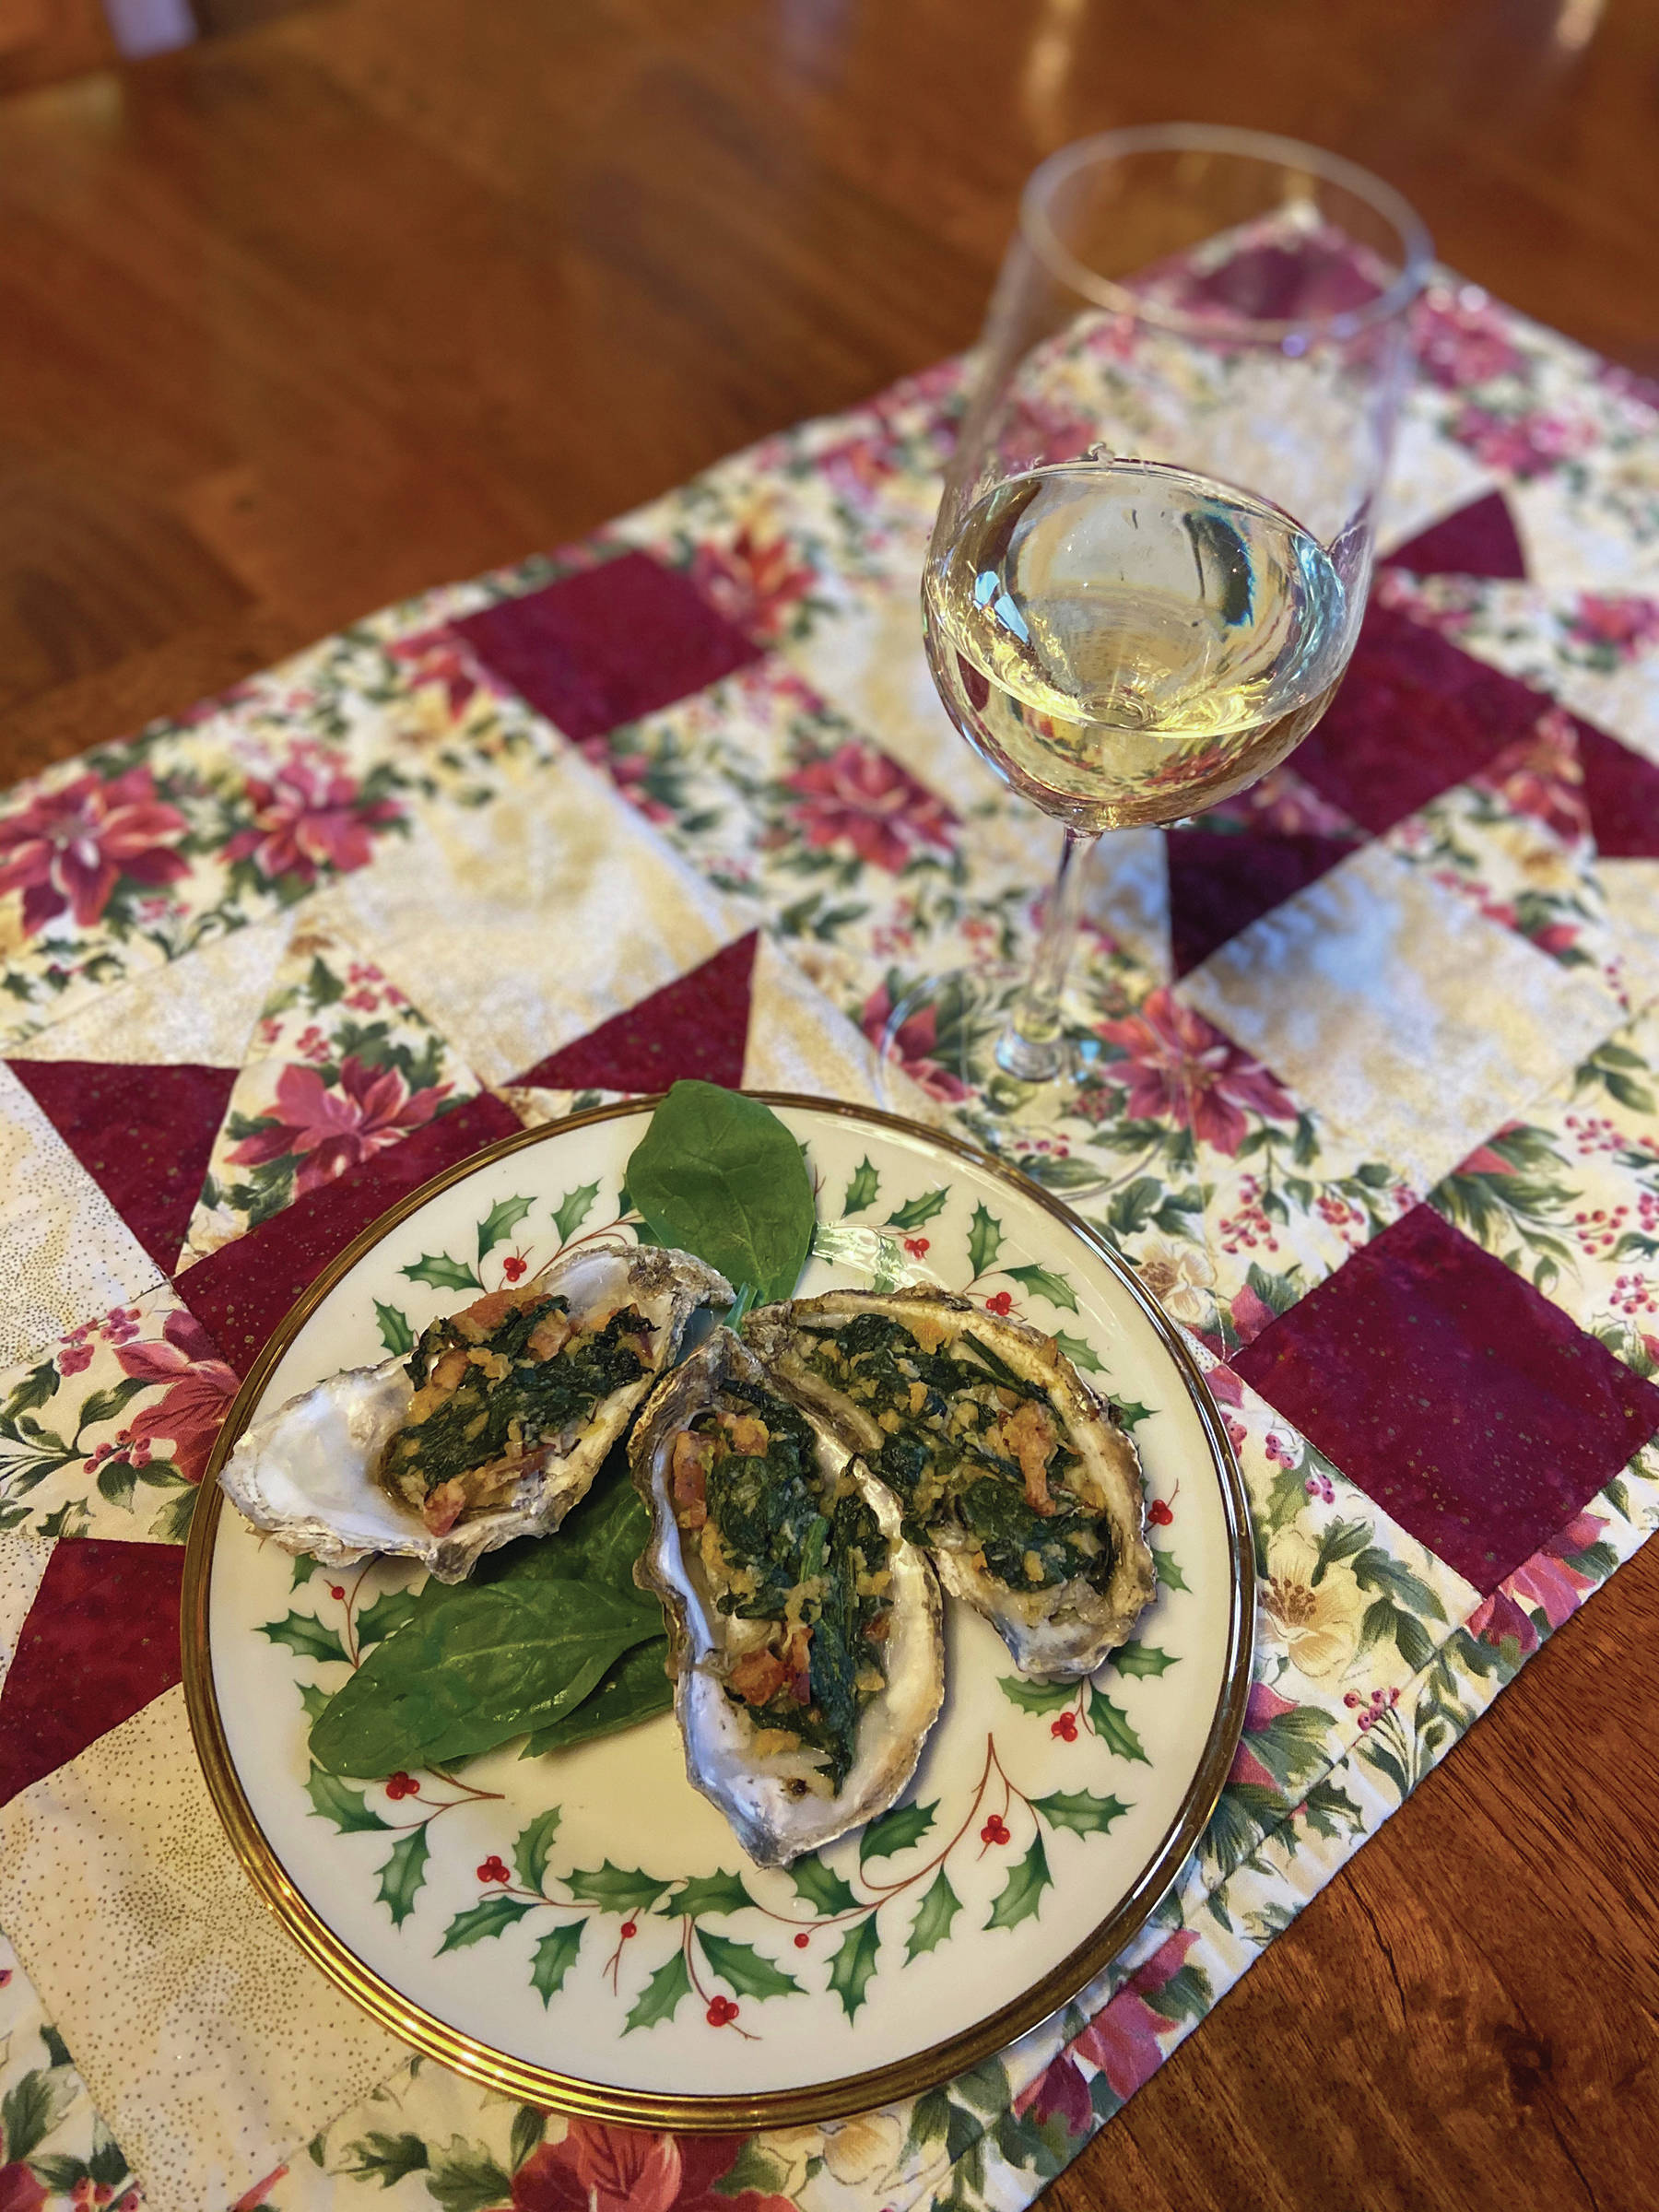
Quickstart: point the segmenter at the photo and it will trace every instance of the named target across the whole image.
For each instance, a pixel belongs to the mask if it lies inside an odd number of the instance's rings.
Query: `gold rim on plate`
[[[1096,1978],[1139,1931],[1196,1844],[1214,1809],[1241,1735],[1252,1677],[1255,1566],[1245,1493],[1229,1436],[1199,1370],[1178,1333],[1107,1241],[1030,1179],[959,1138],[876,1109],[795,1093],[747,1093],[775,1109],[835,1114],[915,1137],[1008,1183],[1049,1212],[1106,1265],[1150,1324],[1172,1360],[1201,1421],[1222,1496],[1232,1568],[1225,1677],[1206,1747],[1181,1811],[1116,1907],[1091,1935],[1024,1994],[970,2029],[876,2070],[794,2089],[737,2097],[653,2094],[568,2076],[492,2049],[407,2000],[354,1954],[291,1882],[256,1820],[229,1755],[213,1678],[208,1615],[213,1554],[224,1499],[218,1475],[282,1357],[317,1307],[374,1245],[437,1194],[512,1153],[583,1125],[650,1111],[655,1098],[603,1106],[502,1138],[449,1168],[405,1197],[357,1236],[299,1300],[262,1350],[234,1400],[208,1462],[187,1546],[182,1584],[182,1644],[183,1681],[193,1736],[211,1796],[237,1856],[262,1900],[313,1963],[383,2027],[421,2052],[501,2093],[573,2116],[691,2133],[750,2131],[838,2117],[913,2097],[970,2068],[1039,2025]]]

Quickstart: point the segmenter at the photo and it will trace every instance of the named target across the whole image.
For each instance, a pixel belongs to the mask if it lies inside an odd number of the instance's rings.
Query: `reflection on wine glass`
[[[931,673],[956,727],[1007,783],[1065,825],[1062,860],[1030,972],[966,969],[924,982],[893,1007],[883,1041],[885,1065],[902,1065],[924,1036],[933,1074],[985,1140],[1019,1157],[1049,1147],[1088,1080],[1092,1038],[1087,1007],[1067,1008],[1065,988],[1089,853],[1105,830],[1177,821],[1239,792],[1282,761],[1324,712],[1352,653],[1369,586],[1376,501],[1387,465],[1405,359],[1405,312],[1423,282],[1430,249],[1422,225],[1394,192],[1353,166],[1295,142],[1239,131],[1173,124],[1111,133],[1064,150],[1034,172],[991,309],[924,572],[923,614]],[[1066,1187],[1082,1190],[1091,1171],[1074,1164]]]

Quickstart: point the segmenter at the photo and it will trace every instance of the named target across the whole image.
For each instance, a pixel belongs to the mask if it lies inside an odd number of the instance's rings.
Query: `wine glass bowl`
[[[979,1135],[1018,1156],[1063,1131],[1090,1056],[1090,1009],[1062,1006],[1088,857],[1103,832],[1181,820],[1241,790],[1286,759],[1324,713],[1352,653],[1370,582],[1374,525],[1406,361],[1406,312],[1430,265],[1428,235],[1405,201],[1362,170],[1293,141],[1209,126],[1171,125],[1106,134],[1057,153],[1030,178],[976,356],[923,577],[923,626],[932,677],[953,724],[1006,783],[1065,826],[1061,862],[1030,973],[1014,989],[1006,971],[963,970],[922,984],[891,1010],[883,1053],[895,1065],[928,1016],[959,1057],[945,1072]]]

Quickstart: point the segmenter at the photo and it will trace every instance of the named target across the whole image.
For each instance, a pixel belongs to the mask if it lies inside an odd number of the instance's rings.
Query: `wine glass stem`
[[[1067,827],[1033,967],[995,1048],[995,1060],[1005,1073],[1025,1083],[1049,1082],[1059,1073],[1065,1054],[1060,1003],[1072,957],[1090,857],[1100,841],[1100,832],[1083,832]]]

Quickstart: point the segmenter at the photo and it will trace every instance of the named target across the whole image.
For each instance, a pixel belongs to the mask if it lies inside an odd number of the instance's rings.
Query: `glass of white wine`
[[[1105,831],[1184,819],[1241,790],[1281,762],[1324,712],[1352,653],[1370,582],[1374,524],[1406,362],[1406,310],[1424,281],[1431,251],[1424,227],[1396,192],[1351,164],[1295,141],[1206,125],[1117,130],[1063,149],[1033,173],[970,374],[967,403],[924,571],[923,615],[930,670],[955,726],[1006,782],[1065,826],[1062,856],[1030,972],[971,967],[928,980],[892,1006],[882,1045],[887,1067],[915,1062],[919,1037],[935,1083],[987,1142],[1030,1160],[1056,1149],[1091,1067],[1090,1008],[1066,1006],[1066,984],[1091,856]],[[1088,1171],[1075,1159],[1065,1182],[1080,1192]]]

